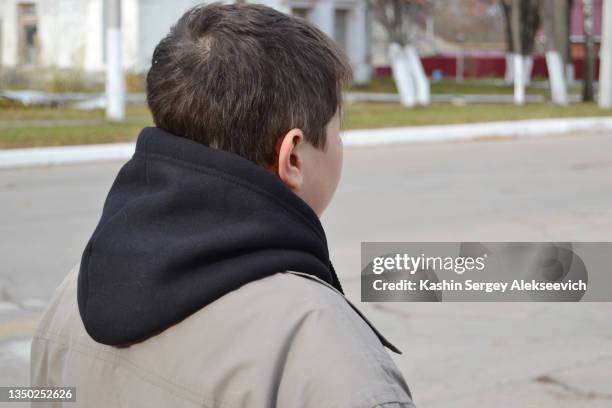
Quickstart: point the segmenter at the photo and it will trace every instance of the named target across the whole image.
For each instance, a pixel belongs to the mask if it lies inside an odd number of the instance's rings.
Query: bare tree
[[[413,43],[414,31],[419,14],[424,12],[428,6],[428,2],[424,0],[368,0],[376,18],[384,28],[387,33],[389,41],[389,55],[394,79],[396,83],[402,105],[409,107],[419,104],[426,105],[430,102],[429,84],[419,57],[416,48]]]
[[[566,51],[564,54],[564,58],[566,69],[566,78],[568,84],[572,84],[575,80],[575,73],[571,49],[571,43],[570,39],[571,31],[571,12],[574,4],[574,0],[566,0],[567,4],[563,8],[564,12],[564,16],[566,21],[565,41]]]
[[[599,76],[599,106],[602,108],[612,108],[612,1],[603,1],[603,15],[602,19],[603,23],[602,32],[601,50],[600,52],[601,60]]]
[[[500,0],[500,6],[502,10],[504,19],[504,23],[506,44],[506,51],[510,53],[514,53],[514,45],[512,33],[512,21],[511,16],[512,8],[512,4],[511,0]]]
[[[538,0],[519,0],[515,6],[519,11],[519,17],[516,21],[512,19],[513,4],[513,0],[500,0],[500,5],[503,11],[507,49],[506,64],[506,81],[510,83],[514,81],[514,56],[519,50],[523,65],[522,69],[524,77],[525,84],[529,84],[533,63],[533,53],[536,35],[541,25]],[[519,47],[515,46],[514,30],[517,30],[517,37],[520,41]]]
[[[524,5],[522,0],[512,0],[510,15],[512,39],[514,46],[513,64],[514,96],[515,104],[520,105],[525,104],[525,76],[524,72],[525,66],[523,55],[523,50],[521,38],[521,32],[523,23],[521,18],[523,13],[522,11]]]
[[[560,105],[565,105],[568,103],[567,90],[567,65],[570,59],[568,43],[569,41],[569,28],[567,22],[571,1],[567,0],[540,0],[540,12],[546,39],[546,60],[549,76],[549,80],[551,88],[551,95],[553,103]]]
[[[410,13],[413,6],[413,2],[409,0],[371,0],[370,3],[377,19],[382,24],[386,31],[390,42],[394,42],[403,46],[409,41],[410,35]]]
[[[583,0],[583,17],[584,21],[583,25],[585,49],[584,62],[584,72],[583,87],[582,100],[586,102],[594,102],[594,96],[593,82],[594,78],[594,55],[593,30],[593,7],[592,0]]]

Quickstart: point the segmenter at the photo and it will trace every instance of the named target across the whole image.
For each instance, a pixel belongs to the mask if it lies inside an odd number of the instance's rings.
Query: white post
[[[565,65],[562,60],[561,54],[557,51],[546,51],[546,60],[549,76],[549,80],[551,91],[552,102],[558,105],[565,106],[568,102],[567,92],[565,79]]]
[[[417,103],[424,106],[430,104],[430,90],[429,83],[416,48],[416,47],[408,45],[404,47],[404,51],[408,60],[410,72],[415,87]]]
[[[113,121],[121,121],[125,119],[125,87],[123,74],[122,51],[121,18],[121,0],[105,0],[107,9],[106,40],[106,118]]]
[[[464,78],[464,52],[463,45],[461,49],[458,53],[456,57],[456,79],[455,77],[456,82],[463,82]]]
[[[516,105],[523,105],[525,102],[525,76],[523,71],[525,67],[523,55],[519,53],[515,53],[513,58],[514,78],[514,101]]]
[[[334,39],[334,35],[335,13],[334,4],[332,0],[318,0],[313,2],[313,6],[309,15],[311,22],[315,24],[318,28],[330,37]]]
[[[415,85],[410,74],[410,69],[407,56],[400,44],[396,43],[391,43],[389,46],[389,54],[391,62],[393,77],[397,87],[400,97],[401,104],[406,107],[413,107],[416,103]]]
[[[531,79],[533,68],[533,55],[528,55],[523,57],[524,67],[524,72],[523,72],[525,76],[524,81],[525,85],[527,86],[531,83]]]
[[[506,84],[510,84],[514,83],[514,58],[515,54],[514,53],[506,52],[505,57],[506,62],[505,75],[504,81]]]
[[[524,23],[521,18],[524,5],[522,1],[518,0],[512,0],[511,5],[511,28],[512,40],[514,47],[513,65],[514,93],[514,101],[516,105],[523,105],[525,102],[525,74],[524,72],[526,67],[524,62],[525,58],[521,32]]]
[[[368,48],[369,34],[368,29],[369,19],[366,2],[361,1],[355,4],[349,15],[350,20],[347,28],[348,32],[347,45],[348,48],[347,53],[351,61],[353,69],[353,78],[355,84],[367,84],[371,79],[373,70],[369,58]]]
[[[573,63],[569,63],[565,65],[565,69],[566,81],[567,86],[573,85],[575,82],[575,71]]]
[[[600,54],[599,94],[599,106],[602,108],[612,108],[612,1],[608,0],[603,1],[603,19],[602,34]]]

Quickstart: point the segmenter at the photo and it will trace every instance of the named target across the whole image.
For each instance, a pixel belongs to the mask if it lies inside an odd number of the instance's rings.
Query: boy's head
[[[274,171],[286,185],[302,198],[320,215],[330,201],[339,179],[342,159],[342,145],[339,134],[342,111],[341,91],[351,83],[351,69],[345,55],[331,39],[305,20],[287,15],[266,6],[253,4],[213,4],[197,6],[185,13],[154,51],[151,68],[147,76],[147,98],[156,126],[176,135],[192,139],[208,146],[232,152]]]

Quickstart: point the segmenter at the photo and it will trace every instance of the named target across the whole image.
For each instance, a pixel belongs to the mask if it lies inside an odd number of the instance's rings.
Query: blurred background
[[[612,305],[608,303],[445,303],[441,304],[360,303],[360,243],[364,241],[611,241],[612,233],[612,0],[273,0],[260,2],[308,20],[337,41],[347,54],[354,69],[354,83],[346,93],[344,176],[332,205],[323,218],[333,260],[348,295],[405,354],[394,357],[411,387],[417,406],[422,407],[604,407],[612,406]],[[28,385],[29,343],[39,316],[68,270],[79,262],[82,251],[99,218],[104,198],[119,168],[130,156],[139,130],[153,123],[145,102],[144,80],[154,47],[187,9],[201,2],[194,0],[0,0],[0,385]]]

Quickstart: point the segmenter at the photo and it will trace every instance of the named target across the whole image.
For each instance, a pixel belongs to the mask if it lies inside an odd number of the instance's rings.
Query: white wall
[[[85,59],[85,50],[91,37],[95,35],[86,24],[87,20],[87,6],[89,2],[94,0],[57,0],[53,1],[47,0],[38,7],[39,19],[39,37],[42,54],[40,64],[46,66],[53,66],[61,68],[83,68]]]
[[[139,68],[138,64],[139,58],[139,30],[142,23],[139,16],[140,4],[140,0],[122,0],[122,21],[123,47],[123,58],[125,69],[131,71],[138,72]]]
[[[370,17],[365,2],[357,0],[351,10],[349,16],[347,54],[352,64],[354,81],[357,84],[364,84],[370,81],[373,71],[371,63],[369,31],[370,25]]]
[[[14,66],[17,64],[18,56],[17,50],[18,46],[17,35],[17,11],[15,1],[0,0],[0,19],[2,20],[1,49],[0,64],[7,66]]]
[[[39,44],[39,56],[38,65],[43,66],[50,66],[64,68],[73,67],[82,68],[86,66],[86,61],[92,60],[91,53],[95,51],[95,44],[91,44],[96,37],[94,30],[97,22],[95,15],[98,11],[95,7],[95,3],[102,0],[38,0],[27,2],[36,4],[38,38]],[[2,56],[1,61],[4,66],[16,67],[19,63],[18,52],[18,19],[17,12],[20,1],[14,0],[1,0],[0,5],[0,12],[2,20]]]
[[[106,65],[105,52],[106,43],[105,36],[106,13],[104,9],[105,4],[105,0],[80,0],[88,3],[84,17],[87,22],[83,35],[85,37],[86,51],[83,64],[72,67],[80,68],[88,72],[96,72],[103,71]],[[123,45],[123,60],[125,69],[131,71],[137,69],[138,53],[138,30],[139,26],[138,15],[138,4],[139,0],[122,0],[121,18]],[[64,0],[52,0],[55,1],[66,1]]]
[[[365,83],[370,80],[372,73],[369,33],[370,16],[368,15],[365,0],[316,0],[309,2],[308,6],[310,10],[309,16],[309,20],[325,33],[333,38],[335,30],[335,9],[348,10],[346,53],[352,65],[355,83]],[[304,7],[302,0],[289,0],[290,7]]]
[[[28,0],[36,4],[39,46],[39,66],[45,67],[79,69],[96,72],[104,70],[104,0]],[[1,63],[5,66],[16,67],[18,63],[18,45],[17,6],[20,0],[0,0],[0,13],[2,21],[2,51]],[[128,67],[136,65],[138,48],[137,43],[137,0],[123,0],[122,20],[124,25],[124,60]]]
[[[28,0],[37,4],[38,28],[40,43],[39,66],[80,69],[89,72],[98,72],[104,70],[104,0]],[[199,0],[122,0],[122,20],[124,47],[124,62],[126,70],[140,72],[148,70],[154,48],[180,16],[188,9],[202,2]],[[291,7],[311,8],[310,20],[329,36],[334,36],[334,10],[339,7],[350,11],[347,38],[347,54],[353,66],[356,82],[363,82],[369,79],[371,70],[365,1],[361,0],[261,0],[257,2],[274,7],[284,12],[289,12]],[[16,5],[20,0],[0,0],[0,16],[2,23],[1,61],[4,66],[15,66],[18,62],[17,20]]]

